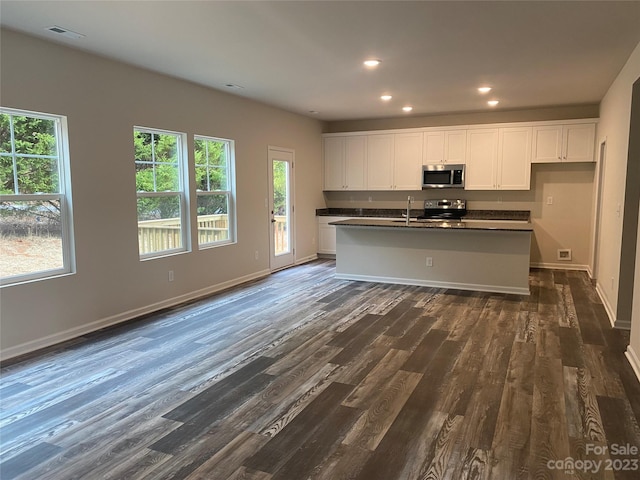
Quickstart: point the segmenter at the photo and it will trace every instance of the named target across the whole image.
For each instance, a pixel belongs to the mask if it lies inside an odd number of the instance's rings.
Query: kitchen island
[[[532,225],[527,221],[466,220],[451,222],[434,222],[412,221],[407,225],[405,220],[385,220],[370,218],[354,218],[330,223],[336,226],[336,277],[343,279],[414,285],[456,289],[529,295],[529,272]]]

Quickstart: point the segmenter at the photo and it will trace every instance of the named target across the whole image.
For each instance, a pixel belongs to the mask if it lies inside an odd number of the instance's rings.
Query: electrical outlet
[[[432,267],[433,265],[433,257],[426,257],[426,266],[428,267]]]
[[[372,202],[372,198],[370,195],[368,198],[368,202]]]
[[[546,201],[547,205],[552,205],[553,203],[553,198],[552,196],[548,196]]]
[[[173,282],[174,280],[174,272],[173,270],[169,270],[168,273],[168,280],[169,282]]]
[[[254,254],[255,261],[256,260],[260,259],[259,258],[259,252],[257,249]]]

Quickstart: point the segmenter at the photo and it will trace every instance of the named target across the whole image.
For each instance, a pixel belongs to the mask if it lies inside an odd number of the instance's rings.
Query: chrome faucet
[[[411,196],[408,196],[407,203],[406,221],[406,225],[409,226],[410,224],[410,213],[412,200],[411,202]]]

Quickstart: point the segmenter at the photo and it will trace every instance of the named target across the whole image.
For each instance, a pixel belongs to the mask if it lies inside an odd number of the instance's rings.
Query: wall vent
[[[572,254],[571,249],[558,249],[557,252],[557,260],[562,261],[571,261],[572,259]]]
[[[55,26],[48,27],[45,29],[58,35],[73,39],[77,39],[84,38],[85,35],[69,30],[59,26]]]

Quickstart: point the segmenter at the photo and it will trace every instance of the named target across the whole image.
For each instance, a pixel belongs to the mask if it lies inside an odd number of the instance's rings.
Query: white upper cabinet
[[[498,156],[498,169],[497,188],[503,190],[530,190],[531,156],[532,127],[525,127],[521,128],[515,127],[513,128],[499,128]]]
[[[591,162],[595,161],[595,138],[596,126],[592,122],[591,124],[581,124],[565,125],[563,129],[563,141],[564,151],[563,162]]]
[[[367,135],[367,188],[370,190],[392,190],[394,185],[393,183],[394,161],[394,134],[382,134],[378,135]]]
[[[358,135],[354,136],[345,137],[345,177],[346,189],[351,190],[366,190],[366,171],[367,149],[367,135]]]
[[[460,164],[464,164],[466,155],[466,130],[442,130],[438,131],[430,131],[424,132],[423,143],[423,159],[422,163],[426,165],[439,163]]]
[[[421,190],[421,171],[423,151],[423,134],[419,132],[413,133],[395,134],[394,145],[395,152],[394,157],[393,185],[393,189],[400,190]]]
[[[352,136],[324,137],[324,190],[366,190],[366,159],[367,135],[355,135]]]
[[[466,158],[466,148],[467,134],[466,130],[456,130],[452,131],[445,131],[445,154],[444,163],[455,164],[465,164]]]
[[[499,136],[498,129],[472,129],[467,131],[467,148],[465,174],[465,190],[492,190],[497,189],[498,137]]]
[[[586,162],[595,162],[595,123],[576,123],[574,124],[533,126],[533,144],[532,163]]]
[[[323,144],[324,150],[323,154],[324,158],[324,190],[342,190],[346,188],[345,175],[345,137],[325,137]]]
[[[563,121],[507,123],[490,125],[438,127],[378,132],[361,132],[350,134],[328,134],[323,138],[324,160],[324,190],[421,190],[421,165],[438,164],[465,164],[465,190],[525,190],[530,188],[531,163],[586,162],[595,162],[595,148],[596,120],[591,119]]]
[[[476,129],[468,130],[467,147],[467,160],[465,172],[465,190],[528,190],[530,186],[530,170],[532,127],[507,127],[496,129]]]

